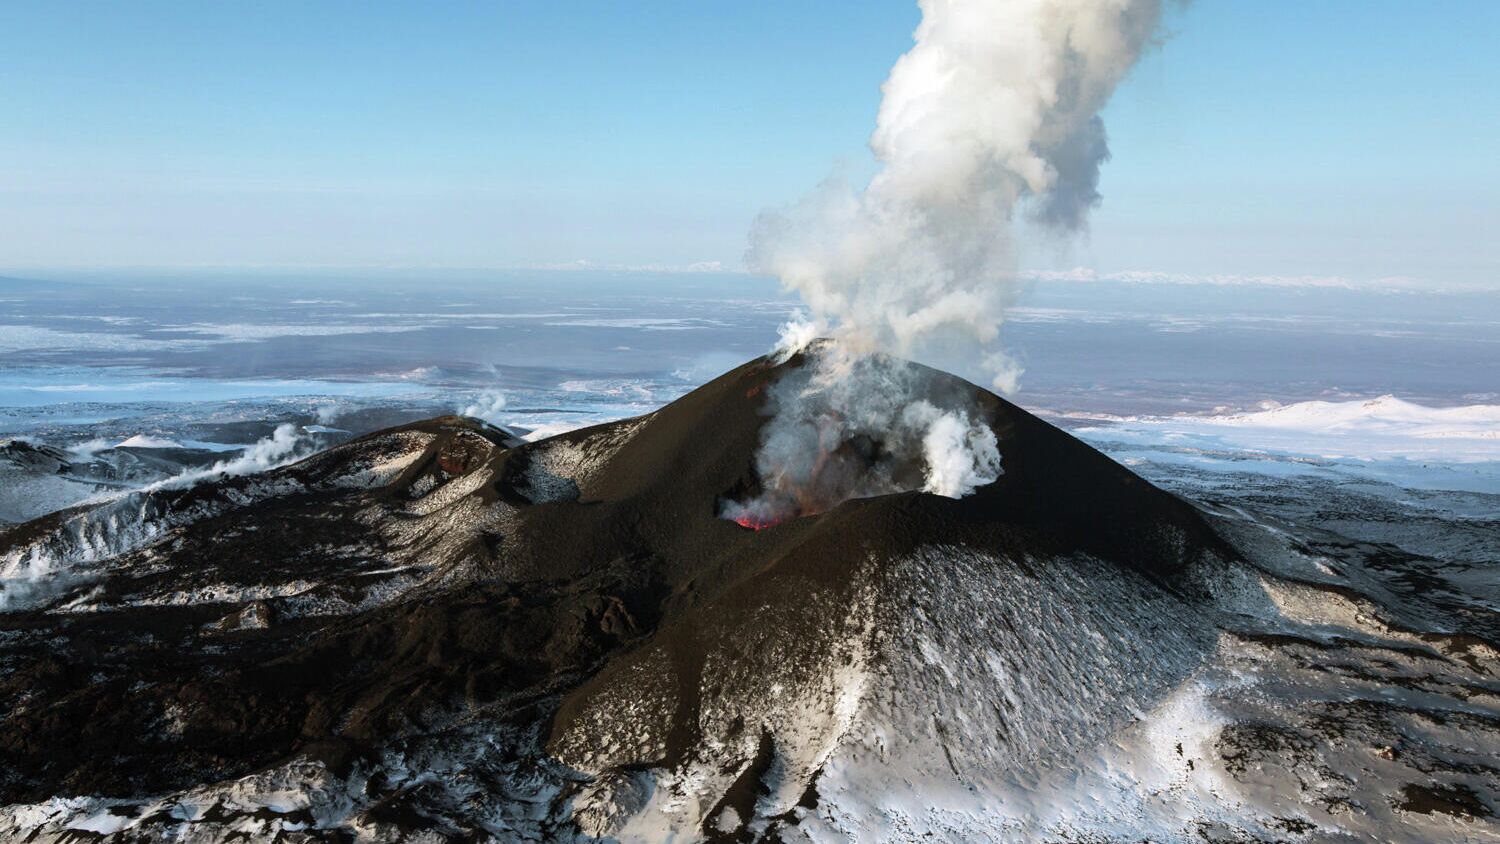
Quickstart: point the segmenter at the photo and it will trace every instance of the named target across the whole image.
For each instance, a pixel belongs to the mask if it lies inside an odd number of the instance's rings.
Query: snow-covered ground
[[[1387,395],[1367,400],[1301,402],[1283,405],[1268,401],[1262,410],[1237,414],[1068,418],[1075,432],[1127,463],[1184,464],[1199,468],[1264,474],[1277,477],[1301,475],[1381,481],[1412,489],[1463,491],[1500,494],[1500,405],[1484,404],[1432,408]]]

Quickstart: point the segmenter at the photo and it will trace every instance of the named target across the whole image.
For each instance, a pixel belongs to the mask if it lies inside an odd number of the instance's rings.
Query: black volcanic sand
[[[538,742],[558,741],[595,693],[631,665],[647,643],[672,655],[684,700],[658,758],[637,759],[635,765],[671,765],[699,742],[695,707],[706,642],[768,606],[797,608],[810,595],[845,596],[869,557],[890,558],[933,541],[1013,557],[1084,552],[1178,592],[1188,590],[1178,573],[1205,552],[1234,557],[1196,509],[1015,405],[943,374],[925,370],[933,394],[948,391],[971,400],[996,431],[1005,470],[999,480],[958,501],[913,492],[857,501],[756,532],[716,517],[721,497],[752,490],[765,389],[778,370],[762,359],[738,368],[651,415],[513,447],[500,430],[449,416],[373,434],[282,470],[157,495],[151,512],[212,512],[181,524],[153,545],[122,555],[101,579],[83,581],[45,606],[0,615],[0,803],[32,803],[57,795],[148,796],[245,775],[300,756],[322,761],[337,773],[370,761],[394,740],[440,730],[476,713],[511,725],[539,725]],[[471,513],[411,538],[397,528],[424,523],[406,513],[414,501],[483,470],[491,475],[465,496]],[[330,486],[350,466],[398,450],[391,437],[421,434],[420,454],[394,480],[368,488]],[[561,450],[594,442],[617,429],[624,444],[599,464],[542,488]],[[54,529],[72,514],[58,514],[0,536],[0,553]],[[294,482],[276,494],[235,505],[236,496],[279,480]],[[89,593],[92,612],[49,611]],[[309,595],[344,609],[320,614],[307,610]],[[192,592],[215,583],[245,587],[222,594]],[[192,599],[143,603],[139,596],[180,594]],[[387,570],[402,567],[421,577],[400,581]],[[509,516],[487,519],[498,503]]]

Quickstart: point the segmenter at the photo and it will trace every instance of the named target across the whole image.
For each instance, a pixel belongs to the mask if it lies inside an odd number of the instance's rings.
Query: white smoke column
[[[761,215],[752,234],[750,263],[800,293],[820,329],[854,352],[878,350],[908,357],[927,352],[978,351],[999,389],[1013,391],[1020,370],[999,351],[998,341],[1004,310],[1016,293],[1011,223],[1021,205],[1038,224],[1066,233],[1084,228],[1088,210],[1098,203],[1099,167],[1108,156],[1103,125],[1097,113],[1158,30],[1160,0],[922,0],[915,46],[895,64],[887,81],[871,145],[881,169],[862,193],[831,180],[787,213]]]
[[[834,343],[812,347],[807,366],[816,370],[795,397],[781,396],[763,433],[757,467],[763,489],[758,498],[725,506],[724,515],[757,525],[852,497],[908,487],[957,498],[1001,474],[994,433],[966,408],[937,409],[917,391],[898,392],[911,378],[891,378],[896,368],[881,354],[978,360],[999,390],[1014,392],[1021,369],[1002,352],[999,342],[1004,312],[1017,293],[1012,226],[1019,211],[1045,229],[1068,234],[1085,228],[1088,211],[1099,202],[1099,170],[1109,154],[1099,111],[1158,30],[1161,0],[920,0],[923,16],[912,47],[889,73],[871,145],[880,168],[863,192],[831,179],[790,211],[762,214],[752,231],[749,263],[800,294],[812,317],[784,328],[774,356],[779,362],[825,335]],[[829,485],[828,456],[872,436],[890,457],[890,467],[921,457],[926,473],[918,486],[907,477],[851,478],[840,492],[806,489]],[[853,361],[879,358],[880,365],[854,366]]]

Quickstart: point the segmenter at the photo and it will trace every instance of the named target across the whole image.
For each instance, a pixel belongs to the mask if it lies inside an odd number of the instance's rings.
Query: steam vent
[[[649,415],[529,442],[469,418],[445,417],[365,436],[282,469],[180,489],[160,489],[49,515],[0,534],[0,567],[41,573],[0,618],[0,801],[10,805],[3,840],[117,840],[886,841],[1215,841],[1498,840],[1493,807],[1500,754],[1495,617],[1370,575],[1386,548],[1316,536],[1297,539],[1233,510],[1178,499],[1021,408],[952,376],[911,365],[912,381],[937,410],[959,407],[999,448],[999,476],[958,498],[922,491],[934,468],[871,435],[832,446],[846,468],[884,467],[892,490],[857,490],[741,526],[724,509],[767,491],[759,463],[768,392],[804,367],[800,356],[781,365],[756,359]]]

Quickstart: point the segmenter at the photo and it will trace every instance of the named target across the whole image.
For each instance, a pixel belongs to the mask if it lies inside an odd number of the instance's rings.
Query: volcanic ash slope
[[[526,444],[476,421],[449,417],[371,435],[270,473],[143,493],[52,515],[0,533],[0,759],[0,837],[52,841],[99,834],[126,840],[316,839],[681,840],[1398,841],[1495,840],[1500,697],[1494,612],[1421,593],[1388,573],[1392,551],[1175,498],[1016,406],[942,373],[913,367],[910,382],[938,402],[961,402],[994,430],[1005,472],[962,500],[911,492],[854,500],[756,532],[719,517],[725,501],[754,492],[766,390],[803,361],[749,363],[653,414]]]

